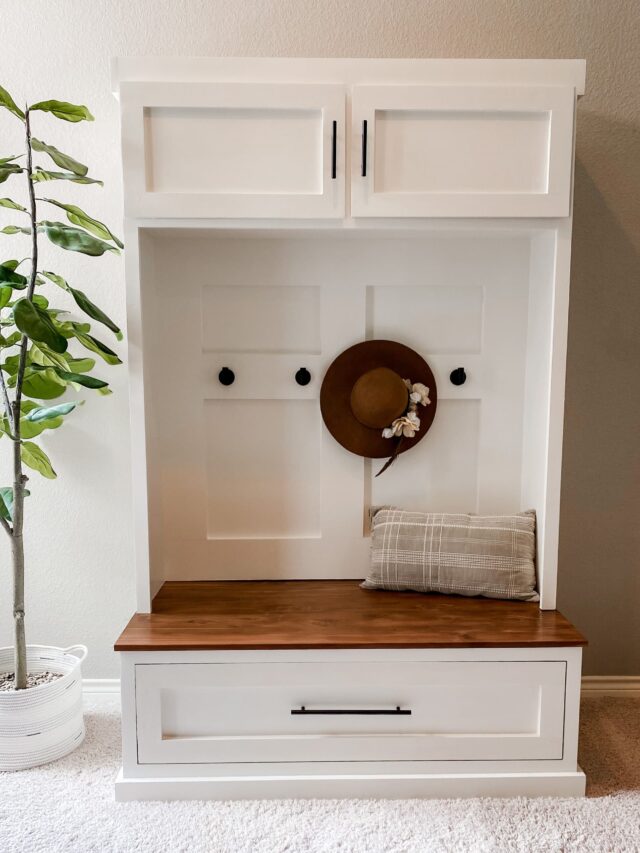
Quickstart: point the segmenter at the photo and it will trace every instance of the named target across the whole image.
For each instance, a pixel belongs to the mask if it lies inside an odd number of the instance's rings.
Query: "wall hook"
[[[295,374],[295,379],[298,384],[302,386],[305,386],[309,384],[311,380],[311,375],[308,369],[302,366]]]
[[[231,386],[235,380],[235,373],[231,369],[227,367],[223,367],[218,374],[218,378],[221,384],[225,386]]]
[[[463,385],[466,382],[467,376],[464,367],[460,367],[453,370],[450,374],[450,379],[451,383],[457,386]]]

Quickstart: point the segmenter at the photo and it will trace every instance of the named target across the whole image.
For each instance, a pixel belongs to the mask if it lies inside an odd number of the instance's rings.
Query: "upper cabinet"
[[[566,217],[570,211],[575,91],[573,87],[538,86],[364,85],[352,88],[351,209],[353,217]]]
[[[120,84],[123,121],[123,154],[127,215],[139,218],[183,217],[188,218],[342,218],[345,210],[344,156],[345,86],[328,84],[194,83],[154,83],[134,82]]]
[[[177,218],[302,220],[343,219],[348,208],[346,178],[350,175],[351,217],[565,217],[570,215],[576,87],[571,85],[473,84],[360,84],[334,82],[160,82],[126,81],[121,83],[126,209],[133,218]],[[348,116],[348,92],[351,96],[350,128]]]

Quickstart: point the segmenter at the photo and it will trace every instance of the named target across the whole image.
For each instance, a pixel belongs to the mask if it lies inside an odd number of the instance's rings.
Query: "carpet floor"
[[[583,700],[581,763],[588,776],[588,797],[583,799],[380,800],[133,803],[115,804],[112,786],[119,762],[119,712],[115,700],[88,701],[87,740],[75,753],[54,764],[18,773],[0,773],[0,852],[8,853],[286,853],[521,853],[640,853],[640,698],[596,697]]]

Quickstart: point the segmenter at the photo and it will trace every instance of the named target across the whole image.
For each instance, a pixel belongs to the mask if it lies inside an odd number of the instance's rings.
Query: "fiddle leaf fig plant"
[[[70,311],[78,311],[121,341],[121,329],[81,290],[68,283],[59,273],[39,268],[39,247],[44,239],[63,250],[96,257],[109,253],[119,254],[124,244],[106,225],[76,205],[50,197],[51,191],[37,196],[38,184],[53,181],[103,185],[101,181],[88,176],[88,167],[50,143],[32,136],[32,117],[41,111],[67,122],[94,121],[86,106],[54,100],[41,101],[21,109],[10,94],[0,85],[0,112],[9,112],[7,119],[22,123],[25,151],[0,157],[0,184],[8,183],[10,189],[22,189],[21,200],[9,197],[0,198],[0,207],[17,220],[0,228],[7,246],[20,235],[30,236],[30,256],[20,260],[11,257],[0,261],[0,405],[4,411],[0,423],[0,438],[4,438],[11,449],[13,485],[0,486],[0,524],[10,539],[13,574],[13,606],[15,649],[15,689],[27,687],[24,585],[25,566],[23,534],[27,477],[27,468],[50,480],[57,476],[52,463],[38,441],[43,432],[59,428],[81,402],[74,394],[86,388],[103,395],[111,392],[106,380],[92,374],[98,358],[107,365],[121,364],[119,356],[93,332],[92,325],[83,319],[79,322]],[[33,163],[36,155],[44,157],[42,165]],[[61,298],[60,306],[52,301],[56,294]]]

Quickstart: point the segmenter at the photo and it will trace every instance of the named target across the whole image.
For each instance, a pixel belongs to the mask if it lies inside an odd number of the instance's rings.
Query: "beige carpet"
[[[640,853],[640,698],[602,698],[583,701],[581,763],[590,780],[587,799],[509,799],[369,801],[308,801],[132,803],[116,804],[113,799],[113,781],[119,761],[119,713],[114,700],[95,702],[89,706],[87,740],[74,754],[52,765],[20,773],[0,774],[0,853],[530,853]]]

